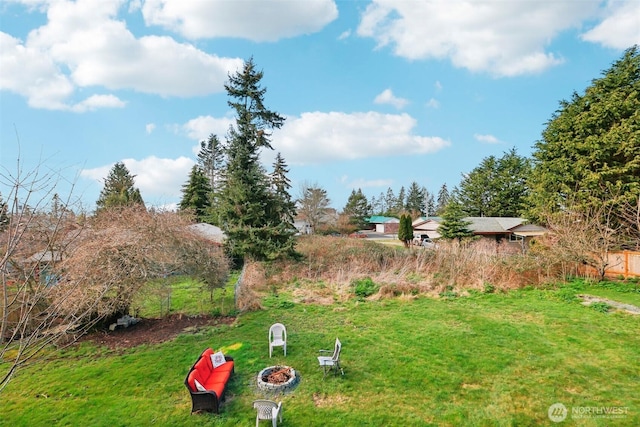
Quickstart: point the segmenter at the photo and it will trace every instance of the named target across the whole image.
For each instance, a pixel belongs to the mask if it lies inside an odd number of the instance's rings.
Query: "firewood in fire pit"
[[[273,384],[281,384],[287,382],[292,376],[289,368],[281,368],[283,369],[275,370],[268,375],[262,377],[262,381]]]

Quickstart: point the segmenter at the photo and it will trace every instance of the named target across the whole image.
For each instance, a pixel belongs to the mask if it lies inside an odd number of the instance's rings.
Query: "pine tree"
[[[208,178],[198,165],[194,165],[191,170],[188,182],[182,186],[182,198],[179,205],[180,211],[192,211],[198,222],[206,222],[208,211],[210,207],[210,199],[211,189]]]
[[[384,192],[381,192],[377,198],[374,195],[371,199],[370,203],[372,214],[377,215],[383,215],[386,211],[385,196]]]
[[[223,189],[218,207],[220,226],[227,235],[226,245],[231,255],[236,258],[271,259],[294,254],[294,238],[295,230],[281,220],[282,208],[278,206],[279,201],[271,190],[271,182],[259,160],[261,149],[272,149],[269,138],[271,130],[281,128],[285,119],[277,113],[266,108],[264,104],[265,89],[260,84],[264,72],[256,70],[253,58],[245,62],[243,69],[230,76],[225,88],[230,99],[227,104],[235,111],[236,123],[228,132],[225,152],[226,158]]]
[[[97,211],[114,207],[121,207],[140,206],[144,208],[144,203],[139,190],[134,185],[134,181],[135,175],[131,175],[129,171],[122,162],[117,162],[110,171],[107,177],[103,188],[96,203]]]
[[[271,184],[273,193],[276,198],[278,212],[276,212],[282,222],[285,223],[292,228],[294,227],[294,219],[296,215],[296,208],[295,203],[292,199],[289,191],[291,187],[290,181],[287,175],[289,171],[287,164],[279,152],[278,152],[273,165],[273,171],[271,175]]]
[[[210,192],[207,196],[209,205],[207,209],[207,215],[203,217],[203,221],[213,224],[218,225],[218,217],[217,208],[219,203],[219,199],[223,183],[224,157],[224,147],[216,135],[210,134],[209,138],[205,141],[200,141],[200,150],[197,154],[199,167],[206,177],[210,188]]]
[[[433,194],[429,192],[429,191],[425,189],[424,202],[425,209],[424,214],[427,217],[436,215],[435,214],[436,210],[434,198]]]
[[[467,215],[461,203],[455,198],[451,198],[448,203],[442,214],[442,221],[438,227],[438,231],[442,238],[451,240],[452,239],[456,239],[460,241],[465,238],[473,236],[473,232],[468,227],[471,223],[464,219]]]
[[[397,215],[399,215],[406,210],[405,204],[406,192],[406,191],[403,185],[400,189],[400,190],[396,199],[396,202],[393,208],[393,212]]]
[[[441,186],[441,187],[438,193],[437,199],[437,203],[435,211],[435,215],[442,215],[445,209],[449,202],[450,196],[446,183]]]
[[[405,208],[408,212],[417,217],[421,215],[426,211],[425,204],[425,198],[426,190],[424,187],[420,187],[414,180],[411,184],[407,193]]]
[[[349,216],[349,223],[353,225],[358,229],[362,229],[366,227],[367,223],[367,219],[371,216],[371,206],[360,188],[357,191],[353,189],[343,210],[343,213]]]
[[[207,140],[200,141],[200,150],[197,155],[198,159],[198,164],[201,170],[209,181],[209,186],[213,189],[219,188],[219,180],[222,169],[224,157],[223,147],[217,136],[211,133]]]
[[[394,212],[394,207],[395,207],[397,203],[397,199],[392,189],[389,187],[385,195],[384,200],[385,207],[384,214],[389,215],[393,214]]]

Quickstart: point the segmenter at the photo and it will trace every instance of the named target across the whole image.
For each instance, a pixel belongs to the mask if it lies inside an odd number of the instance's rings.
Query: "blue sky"
[[[213,132],[223,139],[233,119],[222,84],[250,57],[264,73],[265,105],[288,119],[272,136],[273,151],[263,155],[267,170],[278,151],[289,165],[294,198],[303,185],[318,185],[326,190],[334,208],[342,210],[352,189],[360,188],[369,197],[416,182],[435,194],[445,182],[450,190],[486,156],[498,156],[515,147],[520,155],[528,156],[560,101],[581,92],[629,47],[640,42],[640,1],[540,0],[517,1],[399,0],[348,1],[318,0],[3,0],[0,4],[0,191],[6,201],[8,176],[16,176],[19,158],[23,172],[37,170],[58,175],[56,191],[65,196],[70,192],[88,212],[93,210],[104,180],[114,163],[122,160],[132,173],[147,205],[170,207],[178,202],[201,141]]]

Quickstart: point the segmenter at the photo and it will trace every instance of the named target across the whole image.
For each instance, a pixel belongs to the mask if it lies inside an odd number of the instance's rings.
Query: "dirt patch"
[[[189,316],[178,314],[158,319],[140,319],[137,323],[126,328],[120,327],[113,331],[105,330],[97,331],[87,334],[78,340],[80,342],[87,341],[113,349],[121,349],[133,347],[144,344],[155,344],[172,340],[178,335],[184,332],[195,332],[203,327],[214,326],[224,324],[230,324],[235,321],[235,317],[211,316],[199,315],[201,316]]]
[[[583,304],[588,306],[595,302],[601,302],[605,303],[614,308],[633,314],[640,314],[640,307],[635,306],[630,304],[622,303],[608,299],[594,296],[590,295],[576,295],[583,300]]]

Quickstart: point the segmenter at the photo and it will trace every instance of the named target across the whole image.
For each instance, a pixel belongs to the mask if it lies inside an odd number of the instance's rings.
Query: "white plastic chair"
[[[280,323],[275,323],[270,327],[269,332],[269,355],[271,359],[272,353],[273,348],[278,346],[283,347],[285,357],[286,355],[286,348],[287,334],[286,329],[284,325]]]
[[[318,356],[319,365],[323,368],[323,380],[326,375],[328,371],[333,370],[336,375],[339,370],[343,376],[344,372],[340,365],[340,360],[341,344],[340,340],[336,338],[335,344],[332,356]],[[322,353],[331,353],[333,350],[318,350]]]
[[[282,424],[282,402],[277,403],[269,400],[254,400],[253,405],[254,409],[257,409],[256,423],[256,427],[258,427],[260,420],[272,420],[272,426],[275,427],[277,426],[277,418]]]

